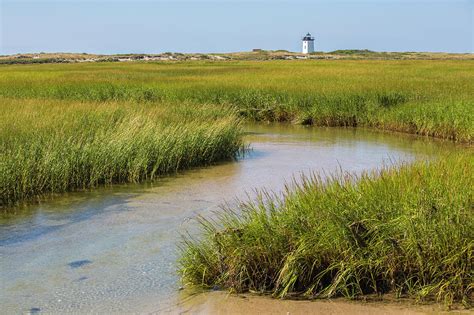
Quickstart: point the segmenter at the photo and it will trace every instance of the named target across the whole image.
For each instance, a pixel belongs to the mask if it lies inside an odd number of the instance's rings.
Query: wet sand
[[[390,315],[413,315],[456,314],[468,314],[471,312],[463,310],[446,311],[442,306],[436,305],[416,305],[411,301],[381,301],[377,302],[351,301],[342,298],[327,300],[314,300],[310,301],[298,300],[286,300],[272,299],[271,297],[251,295],[238,295],[221,292],[210,292],[202,294],[191,296],[183,300],[179,310],[179,314],[211,314],[222,315],[226,314],[241,315],[275,314],[288,315],[305,315],[309,314],[320,315],[342,314],[361,315],[377,315],[381,314]],[[168,313],[173,314],[177,312],[177,308],[166,310],[150,311],[150,313]]]

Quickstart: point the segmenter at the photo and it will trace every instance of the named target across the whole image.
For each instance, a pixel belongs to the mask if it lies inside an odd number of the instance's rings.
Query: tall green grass
[[[0,128],[0,206],[9,205],[47,193],[55,193],[116,183],[151,180],[161,175],[196,166],[209,164],[220,160],[233,158],[241,146],[239,123],[232,111],[214,106],[200,106],[193,104],[181,104],[87,103],[64,101],[36,100],[12,100],[2,99],[0,114],[2,121]]]
[[[430,162],[420,162],[357,176],[342,174],[325,179],[317,175],[303,178],[300,184],[288,189],[282,199],[268,193],[261,194],[257,200],[243,203],[238,207],[225,208],[215,219],[201,219],[202,237],[197,239],[187,236],[183,244],[180,269],[184,282],[188,285],[229,288],[238,292],[253,291],[271,293],[276,297],[303,296],[307,298],[344,296],[352,298],[366,294],[381,294],[389,292],[420,299],[435,299],[447,305],[460,301],[468,306],[472,302],[474,249],[473,176],[474,159],[470,152]]]
[[[2,66],[0,73],[0,96],[12,98],[38,98],[100,102],[113,101],[153,102],[158,101],[190,101],[203,104],[212,103],[237,107],[241,115],[249,119],[260,121],[281,121],[328,126],[361,126],[412,133],[472,143],[474,131],[474,93],[472,89],[474,63],[470,60],[420,60],[406,61],[345,60],[341,61],[273,61],[151,63],[72,64]]]

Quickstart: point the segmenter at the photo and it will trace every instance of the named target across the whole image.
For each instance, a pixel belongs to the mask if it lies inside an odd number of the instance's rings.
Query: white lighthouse
[[[305,54],[313,53],[314,51],[314,37],[312,37],[310,33],[307,33],[306,36],[303,37],[302,42],[302,53]]]

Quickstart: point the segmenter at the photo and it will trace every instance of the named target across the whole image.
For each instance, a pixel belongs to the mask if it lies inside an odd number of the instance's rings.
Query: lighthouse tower
[[[307,33],[306,36],[303,37],[302,42],[302,53],[305,54],[313,53],[314,51],[314,37],[312,37],[310,33]]]

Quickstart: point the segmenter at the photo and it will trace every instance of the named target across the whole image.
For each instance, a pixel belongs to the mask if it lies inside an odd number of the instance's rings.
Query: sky
[[[256,48],[274,50],[283,49],[293,51],[301,51],[301,37],[309,32],[316,37],[315,45],[316,51],[331,51],[339,49],[365,49],[383,51],[474,52],[474,0],[312,0],[271,1],[267,0],[222,0],[216,1],[186,0],[47,0],[0,0],[0,54],[43,52],[78,52],[112,54],[117,53],[206,52],[225,52],[248,51]]]

